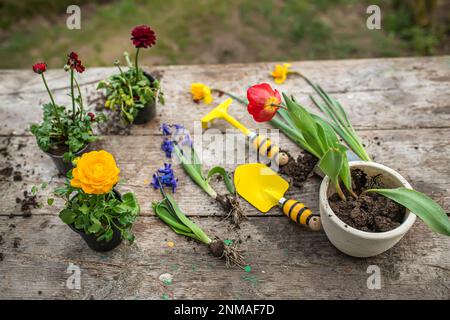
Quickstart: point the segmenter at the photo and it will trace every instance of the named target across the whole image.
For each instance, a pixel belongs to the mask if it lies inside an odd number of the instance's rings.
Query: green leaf
[[[31,192],[34,196],[38,191],[38,187],[37,186],[33,186],[31,189]]]
[[[80,211],[84,214],[88,214],[89,212],[89,207],[85,204],[84,204],[79,208],[79,212]]]
[[[60,212],[59,216],[62,221],[67,224],[72,224],[77,216],[75,212],[69,209],[65,209]]]
[[[186,226],[178,219],[176,215],[172,214],[169,207],[165,205],[164,201],[162,201],[153,205],[154,210],[155,208],[155,212],[160,219],[173,228],[177,228],[175,229],[188,233],[192,231]]]
[[[108,242],[111,241],[111,240],[113,236],[113,231],[110,227],[107,231],[97,238],[97,241],[104,241]]]
[[[195,183],[205,191],[210,196],[215,199],[217,195],[216,191],[210,186],[208,182],[201,173],[201,166],[199,171],[195,164],[194,166],[189,159],[186,158],[177,144],[174,144],[174,152],[180,161],[182,166],[185,171]]]
[[[134,193],[130,192],[125,194],[122,196],[122,200],[124,204],[125,205],[126,205],[131,214],[136,216],[139,215],[140,211],[140,206]]]
[[[187,218],[178,206],[174,199],[168,194],[166,196],[166,201],[171,204],[169,205],[173,208],[174,212],[179,220],[193,232],[200,240],[201,241],[206,244],[209,244],[211,241],[204,231],[200,228],[197,225]]]
[[[54,202],[54,199],[52,198],[48,198],[47,200],[47,204],[50,206],[52,206]]]
[[[135,238],[135,237],[131,232],[129,229],[123,229],[121,233],[123,238],[126,239],[131,245],[134,242]]]
[[[342,167],[343,162],[343,158],[342,153],[339,149],[335,148],[330,148],[319,161],[318,166],[335,184],[338,180],[338,177]]]
[[[235,194],[236,192],[232,179],[229,174],[224,168],[220,166],[216,166],[209,170],[207,177],[208,181],[213,175],[218,174],[222,177],[227,189],[231,194]]]
[[[102,225],[99,220],[94,217],[91,217],[90,219],[92,224],[89,226],[88,231],[93,234],[95,234],[97,233],[102,229]]]
[[[114,212],[115,212],[119,214],[126,213],[128,209],[126,205],[123,204],[119,204],[117,205],[112,208]]]
[[[48,184],[47,182],[43,182],[41,185],[41,190],[45,190],[47,188]]]
[[[370,189],[365,192],[376,192],[396,202],[405,207],[410,211],[418,216],[434,231],[443,235],[450,236],[450,220],[442,207],[427,196],[417,191],[401,187],[402,188],[390,189]]]

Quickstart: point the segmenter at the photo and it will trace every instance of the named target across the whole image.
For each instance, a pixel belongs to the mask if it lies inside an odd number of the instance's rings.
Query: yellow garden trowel
[[[228,108],[233,101],[230,97],[212,110],[201,119],[202,127],[203,129],[207,129],[216,119],[223,119],[239,130],[248,137],[250,142],[261,156],[265,156],[270,159],[275,161],[278,165],[283,166],[289,161],[287,154],[280,151],[279,146],[273,145],[270,139],[251,130],[247,128],[242,124],[230,115],[228,113]]]
[[[256,163],[239,165],[234,172],[234,182],[237,193],[259,210],[264,213],[268,211],[277,204],[281,207],[285,215],[297,223],[308,226],[312,230],[318,230],[322,229],[320,218],[318,214],[314,213],[301,202],[291,199],[284,198],[284,193],[289,189],[289,183],[264,164]]]

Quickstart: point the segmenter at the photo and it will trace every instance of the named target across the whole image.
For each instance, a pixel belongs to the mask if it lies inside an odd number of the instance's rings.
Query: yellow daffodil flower
[[[211,94],[211,89],[207,86],[201,83],[192,83],[191,86],[191,93],[194,101],[199,102],[197,101],[203,100],[205,104],[209,104],[213,102],[213,98]]]
[[[284,83],[287,77],[288,73],[290,73],[289,67],[290,69],[291,65],[292,64],[286,63],[282,64],[284,65],[277,65],[276,64],[275,69],[271,74],[274,78],[275,83],[280,84]]]

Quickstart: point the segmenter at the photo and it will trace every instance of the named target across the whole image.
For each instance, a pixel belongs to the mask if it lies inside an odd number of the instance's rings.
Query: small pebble
[[[169,273],[164,273],[159,276],[159,280],[165,284],[167,285],[171,285],[173,282],[173,276]]]
[[[248,266],[245,266],[244,270],[247,272],[251,272],[252,269],[250,265],[246,265]]]
[[[168,247],[174,247],[175,243],[171,241],[168,241],[167,244]]]

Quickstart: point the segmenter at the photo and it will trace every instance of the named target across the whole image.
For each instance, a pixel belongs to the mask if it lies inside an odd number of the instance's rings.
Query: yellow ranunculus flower
[[[114,157],[109,153],[103,150],[98,151],[94,151],[83,154],[78,160],[76,166],[72,171],[73,177],[70,182],[71,186],[82,189],[86,194],[105,194],[111,191],[118,181],[120,171],[116,164]]]
[[[275,83],[280,84],[282,84],[286,79],[289,72],[290,72],[289,69],[291,66],[291,64],[285,63],[282,65],[277,65],[276,64],[275,69],[271,74],[274,78]]]
[[[210,104],[213,100],[213,98],[211,94],[211,89],[207,86],[201,83],[192,83],[191,86],[191,93],[194,101],[198,101],[203,100],[205,104]]]

